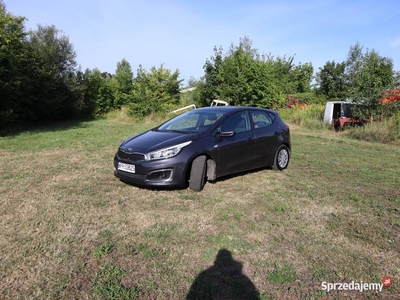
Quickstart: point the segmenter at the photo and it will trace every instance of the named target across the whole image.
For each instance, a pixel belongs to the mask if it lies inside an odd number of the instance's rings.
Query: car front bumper
[[[116,155],[114,158],[114,175],[123,181],[142,186],[175,187],[183,187],[187,185],[186,168],[187,158],[179,158],[179,156],[161,160],[147,161],[133,162],[122,160]],[[118,169],[118,163],[134,165],[134,173],[121,170]]]

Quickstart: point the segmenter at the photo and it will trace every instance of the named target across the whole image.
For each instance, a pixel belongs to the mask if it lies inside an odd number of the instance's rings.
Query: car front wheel
[[[206,168],[207,170],[206,163],[206,156],[202,155],[195,158],[192,164],[192,166],[190,174],[189,184],[189,188],[194,191],[201,191],[203,188],[205,184]]]
[[[290,151],[287,146],[283,145],[281,145],[276,152],[275,156],[274,161],[273,169],[278,170],[282,170],[286,169],[289,163],[290,155]]]

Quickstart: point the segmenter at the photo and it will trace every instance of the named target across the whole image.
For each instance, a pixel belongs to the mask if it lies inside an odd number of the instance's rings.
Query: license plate
[[[118,162],[118,170],[119,170],[131,173],[135,173],[135,165],[122,163],[120,162]]]

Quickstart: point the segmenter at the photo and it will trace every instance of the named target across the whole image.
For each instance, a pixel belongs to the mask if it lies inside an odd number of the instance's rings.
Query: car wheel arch
[[[289,155],[291,155],[291,146],[289,144],[285,143],[281,144],[287,147],[289,151]]]

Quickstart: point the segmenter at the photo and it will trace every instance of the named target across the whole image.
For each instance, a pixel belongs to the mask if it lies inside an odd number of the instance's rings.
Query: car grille
[[[129,160],[133,162],[136,162],[145,160],[145,155],[141,153],[127,153],[121,150],[119,151],[118,152],[118,156],[119,158]]]
[[[128,177],[132,178],[145,180],[147,177],[147,175],[137,174],[130,174],[130,172]]]

